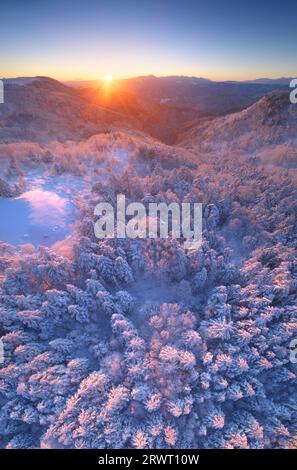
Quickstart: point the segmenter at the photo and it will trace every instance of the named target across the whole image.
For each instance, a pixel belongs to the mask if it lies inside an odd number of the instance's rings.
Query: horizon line
[[[152,74],[145,74],[135,75],[120,77],[113,77],[114,82],[118,81],[134,79],[145,78],[154,78],[158,79],[163,78],[185,78],[203,80],[213,82],[235,82],[239,83],[252,82],[262,80],[269,80],[273,81],[280,80],[289,80],[293,79],[297,77],[297,71],[295,76],[273,76],[269,75],[265,76],[259,76],[255,78],[237,79],[227,78],[229,79],[214,79],[207,77],[195,75],[179,74],[158,75]],[[10,80],[34,78],[46,78],[58,81],[62,83],[66,83],[73,82],[77,83],[82,82],[99,82],[104,81],[104,76],[99,78],[66,78],[68,79],[56,78],[55,76],[45,75],[19,75],[17,76],[1,76],[0,80]]]

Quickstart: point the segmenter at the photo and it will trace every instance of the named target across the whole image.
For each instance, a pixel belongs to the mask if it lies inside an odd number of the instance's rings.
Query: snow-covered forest
[[[212,150],[206,159],[202,148],[188,145],[170,146],[130,130],[110,130],[76,140],[57,140],[3,139],[0,148],[0,197],[14,198],[33,188],[56,192],[63,191],[75,207],[71,235],[51,246],[38,246],[27,241],[17,246],[4,241],[0,242],[0,336],[4,346],[4,362],[0,366],[0,447],[10,448],[297,448],[297,365],[290,362],[290,341],[297,336],[297,201],[296,166],[268,165],[254,148],[252,158],[234,147]],[[199,250],[186,251],[179,240],[96,240],[94,233],[94,206],[103,200],[114,204],[118,193],[125,194],[127,202],[203,202],[203,243]]]

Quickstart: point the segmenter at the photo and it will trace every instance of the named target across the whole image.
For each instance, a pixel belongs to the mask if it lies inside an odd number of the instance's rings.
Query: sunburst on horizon
[[[108,83],[111,83],[113,80],[113,76],[110,74],[108,74],[104,76],[104,81]]]

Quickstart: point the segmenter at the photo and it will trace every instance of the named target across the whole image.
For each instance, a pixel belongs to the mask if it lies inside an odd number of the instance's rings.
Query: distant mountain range
[[[295,77],[266,78],[260,78],[251,80],[235,81],[237,80],[215,81],[201,77],[177,76],[157,77],[153,75],[149,75],[147,76],[141,76],[125,79],[116,80],[119,82],[135,82],[135,81],[139,82],[150,83],[155,80],[162,81],[180,81],[191,83],[197,85],[207,84],[212,83],[227,83],[244,84],[248,83],[253,84],[278,85],[288,85]],[[65,81],[64,83],[69,86],[77,88],[88,87],[96,87],[101,86],[103,80],[73,80],[71,81]],[[296,74],[297,77],[297,71]]]
[[[109,86],[102,82],[80,82],[81,87],[70,86],[48,77],[5,79],[5,103],[0,106],[0,132],[2,141],[21,140],[78,140],[98,133],[119,130],[151,136],[168,144],[177,143],[205,151],[224,145],[232,146],[243,145],[244,138],[248,143],[247,148],[252,149],[248,142],[252,141],[254,148],[260,148],[262,144],[278,144],[287,139],[293,140],[296,129],[296,107],[289,106],[289,78],[282,78],[277,80],[261,79],[251,82],[214,82],[203,78],[189,77],[160,77],[148,76],[115,81]]]
[[[261,78],[254,80],[245,81],[245,83],[249,83],[271,85],[281,85],[288,86],[293,79],[293,77],[290,78],[284,77],[276,79],[265,78]]]
[[[122,90],[162,104],[197,110],[202,113],[218,115],[241,110],[249,106],[266,94],[276,89],[286,89],[289,85],[291,78],[269,79],[260,79],[242,82],[230,81],[215,82],[204,78],[177,76],[161,77],[147,76],[116,80],[112,86]],[[67,82],[68,85],[82,88],[86,87],[99,89],[103,87],[102,81],[87,82]]]

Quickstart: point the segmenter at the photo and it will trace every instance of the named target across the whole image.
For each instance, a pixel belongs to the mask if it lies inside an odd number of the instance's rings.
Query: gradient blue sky
[[[189,75],[202,76],[214,79],[246,79],[260,77],[297,76],[297,0],[237,0],[200,0],[192,1],[158,0],[142,1],[90,0],[80,1],[74,0],[28,1],[3,1],[0,8],[0,77],[47,75],[63,80],[72,79],[97,79],[109,74],[118,77],[152,74],[157,75]]]

